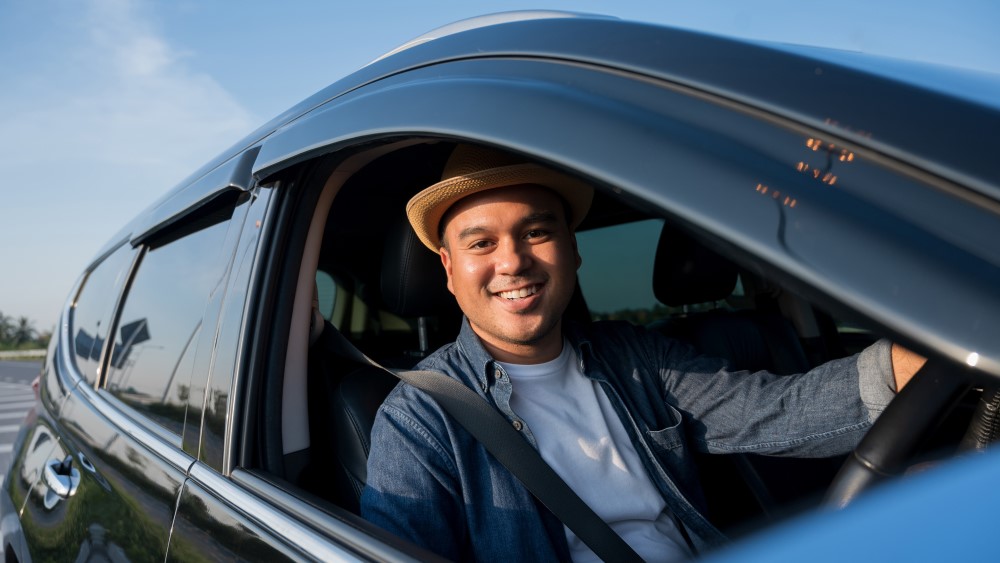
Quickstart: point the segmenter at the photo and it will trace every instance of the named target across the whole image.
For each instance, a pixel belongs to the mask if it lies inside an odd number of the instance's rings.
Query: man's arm
[[[926,361],[925,358],[907,349],[896,343],[892,344],[891,356],[893,372],[897,392],[901,391],[902,389],[923,366]]]
[[[361,517],[398,536],[450,559],[460,559],[464,555],[461,548],[465,534],[458,493],[455,489],[453,468],[442,455],[440,448],[435,448],[428,432],[412,419],[388,405],[383,405],[372,431],[372,440],[367,469],[367,483],[361,498]]]
[[[892,342],[881,340],[855,356],[837,359],[795,376],[730,371],[723,360],[698,355],[689,345],[638,328],[629,336],[627,330],[609,335],[610,347],[617,351],[635,349],[635,353],[624,356],[644,358],[649,367],[629,366],[625,368],[658,372],[664,399],[687,419],[687,436],[695,448],[712,453],[753,452],[769,455],[791,455],[801,457],[825,457],[845,452],[854,447],[895,394],[896,383],[892,366]]]

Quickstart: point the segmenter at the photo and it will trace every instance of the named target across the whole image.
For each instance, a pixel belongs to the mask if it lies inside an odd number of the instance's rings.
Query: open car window
[[[324,173],[306,177],[295,189],[332,193],[328,210],[301,209],[298,224],[320,225],[315,270],[292,260],[282,266],[308,276],[310,291],[315,293],[315,318],[300,317],[297,322],[323,323],[323,337],[314,330],[304,364],[305,408],[289,413],[309,430],[306,446],[285,453],[284,478],[308,499],[336,514],[357,516],[365,475],[364,454],[365,432],[348,403],[361,400],[370,415],[397,381],[347,361],[342,346],[350,345],[390,369],[409,369],[437,348],[454,340],[462,318],[440,276],[438,291],[422,294],[421,304],[401,303],[392,293],[400,272],[391,272],[391,248],[400,245],[399,233],[408,230],[402,210],[411,194],[436,181],[451,144],[437,140],[414,143],[373,156],[342,181],[331,182],[330,166],[314,165]],[[830,359],[846,356],[872,343],[880,332],[852,316],[853,330],[790,286],[745,265],[756,258],[718,242],[714,235],[642,208],[598,195],[597,211],[577,234],[583,265],[578,272],[582,306],[587,321],[624,320],[690,344],[704,354],[725,357],[732,369],[797,374]],[[699,455],[699,466],[714,524],[735,535],[817,504],[845,458],[779,459],[753,455]],[[957,443],[969,420],[972,394],[936,439],[937,445]],[[701,268],[708,262],[708,272],[691,271],[680,280],[663,280],[663,269]],[[424,261],[439,269],[438,257],[422,249]],[[398,170],[412,170],[412,176],[400,177]],[[323,198],[315,193],[302,201]]]

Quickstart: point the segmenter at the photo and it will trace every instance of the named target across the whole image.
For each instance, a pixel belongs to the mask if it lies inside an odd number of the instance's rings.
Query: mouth
[[[537,293],[541,288],[543,284],[536,284],[524,287],[495,293],[496,296],[511,301],[515,301],[527,298]]]

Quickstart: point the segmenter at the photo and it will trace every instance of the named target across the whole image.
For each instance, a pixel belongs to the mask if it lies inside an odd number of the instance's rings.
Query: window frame
[[[63,358],[74,383],[84,384],[95,389],[100,388],[103,380],[109,347],[109,338],[105,338],[98,355],[97,367],[94,381],[89,381],[80,370],[76,360],[76,346],[74,332],[76,328],[76,312],[79,301],[93,273],[113,255],[120,250],[124,250],[129,247],[127,238],[114,244],[94,261],[81,277],[66,308],[67,321],[64,325],[65,331],[61,337],[68,344],[62,349],[66,352]],[[122,297],[127,287],[142,253],[132,247],[132,260],[127,264],[120,282],[107,297],[113,298],[108,323],[108,335],[113,334]]]
[[[218,271],[223,278],[221,287],[227,287],[233,260],[233,252],[245,219],[246,201],[242,190],[223,189],[171,218],[168,225],[148,230],[131,242],[138,253],[129,271],[127,280],[117,298],[109,334],[116,334],[122,321],[121,316],[128,301],[133,285],[151,246],[168,246],[213,225],[226,223],[226,231],[219,254],[221,264]],[[121,400],[108,387],[111,356],[115,345],[114,338],[109,338],[105,344],[101,362],[102,372],[99,384],[94,387],[97,395],[114,408],[177,449],[184,449],[185,438],[190,428],[199,430],[202,420],[190,421],[187,414],[191,404],[190,399],[184,407],[185,411],[180,434],[174,433],[141,410]],[[198,335],[191,343],[194,356],[188,385],[193,390],[196,384],[204,388],[210,375],[207,370],[199,371],[198,358],[205,354],[212,357],[212,349],[205,350],[206,342],[203,333],[214,334],[219,318],[217,309],[213,312],[211,305],[213,301],[220,301],[224,296],[206,295],[201,327]],[[224,215],[223,219],[205,224],[198,224],[198,218],[204,219],[220,212]],[[199,457],[196,449],[187,453]],[[192,218],[197,228],[192,230]],[[244,211],[242,215],[238,211],[242,207]]]

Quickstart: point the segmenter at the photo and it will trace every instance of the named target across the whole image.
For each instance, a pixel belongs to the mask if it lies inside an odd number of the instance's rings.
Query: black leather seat
[[[674,318],[655,327],[665,334],[689,342],[702,353],[727,359],[733,367],[752,371],[765,370],[779,374],[802,373],[810,368],[801,344],[790,322],[774,308],[759,307],[752,310],[737,310],[722,308],[703,310]],[[738,271],[735,265],[673,227],[665,224],[658,242],[653,281],[655,294],[658,300],[671,307],[688,307],[726,300],[732,294],[738,280]]]
[[[335,327],[327,323],[320,338],[310,349],[308,384],[308,397],[310,420],[311,462],[303,478],[302,486],[321,497],[358,514],[360,496],[366,480],[366,465],[370,444],[370,436],[376,413],[383,400],[399,381],[393,375],[352,358],[358,351]]]
[[[726,305],[712,308],[711,303],[722,303],[733,293],[739,273],[735,265],[682,232],[665,224],[659,240],[654,270],[654,292],[658,300],[669,306],[690,308],[695,311],[658,324],[655,328],[668,336],[689,342],[700,352],[728,360],[732,370],[764,371],[784,375],[808,371],[810,366],[793,326],[780,312],[773,300],[760,295],[750,295],[757,307],[742,311]],[[759,516],[774,516],[780,506],[790,503],[816,502],[842,463],[842,458],[818,459],[774,458],[751,454],[717,455],[699,454],[697,458],[711,516],[717,525],[732,532]],[[752,290],[753,280],[744,277],[744,289]]]
[[[367,461],[371,443],[371,432],[378,408],[398,382],[397,377],[358,358],[359,351],[333,326],[327,323],[325,329],[310,351],[309,372],[309,393],[313,463],[305,487],[342,507],[357,513],[361,494],[367,478]],[[438,257],[424,248],[404,219],[392,228],[386,238],[381,273],[381,307],[403,318],[416,319],[417,327],[405,349],[394,352],[391,357],[373,359],[385,365],[411,367],[441,342],[454,340],[461,316],[453,297],[447,290],[445,276]]]

